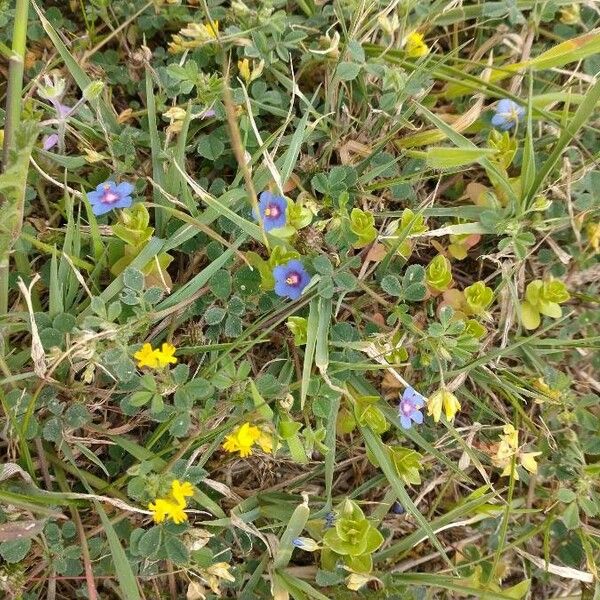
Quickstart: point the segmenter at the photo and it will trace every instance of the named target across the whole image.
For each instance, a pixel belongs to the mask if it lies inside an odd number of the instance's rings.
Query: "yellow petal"
[[[520,456],[521,465],[530,473],[537,473],[538,466],[535,457],[541,455],[541,452],[532,452],[528,453],[522,453]]]
[[[439,422],[441,415],[442,408],[443,402],[443,390],[438,390],[428,398],[427,403],[428,416],[433,416],[434,422]]]

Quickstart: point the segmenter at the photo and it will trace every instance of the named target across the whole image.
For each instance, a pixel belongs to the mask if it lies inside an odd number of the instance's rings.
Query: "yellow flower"
[[[138,368],[147,367],[156,368],[158,365],[158,360],[155,352],[152,347],[149,343],[145,343],[140,350],[137,351],[133,356],[138,362]]]
[[[580,22],[580,7],[576,4],[571,4],[560,9],[559,14],[559,19],[562,23],[572,25],[576,24]]]
[[[161,350],[153,349],[149,343],[145,343],[133,356],[138,360],[138,367],[162,368],[170,364],[174,364],[178,361],[174,356],[176,349],[172,344],[166,343],[162,344]]]
[[[444,388],[438,390],[428,398],[427,403],[428,415],[433,416],[434,420],[436,423],[440,420],[442,409],[443,408],[447,421],[452,421],[457,413],[461,408],[461,406],[454,394]]]
[[[209,21],[202,25],[204,29],[209,38],[215,39],[218,37],[219,29],[219,21]]]
[[[249,59],[245,58],[238,61],[238,69],[242,77],[246,83],[249,83],[251,77],[250,64]]]
[[[273,440],[271,434],[260,429],[260,437],[258,438],[256,443],[260,446],[263,452],[268,453],[272,453],[273,449]]]
[[[597,252],[600,250],[600,222],[598,223],[591,223],[586,226],[586,231],[590,246]]]
[[[217,39],[219,30],[219,21],[210,21],[203,24],[193,23],[189,23],[187,27],[180,30],[179,35],[173,35],[168,47],[169,53],[177,53],[182,52],[187,49],[192,49],[197,48],[207,42]]]
[[[501,476],[513,476],[515,480],[519,480],[519,476],[516,467],[518,462],[524,468],[531,473],[537,473],[537,464],[535,457],[541,455],[541,452],[532,452],[524,453],[519,449],[518,432],[510,423],[503,427],[504,434],[500,435],[500,442],[496,454],[492,459],[492,463],[497,467],[503,469]]]
[[[426,43],[425,44],[423,35],[417,32],[412,32],[407,36],[404,48],[406,55],[410,58],[417,58],[425,56],[429,53],[429,48]]]
[[[191,483],[187,482],[183,482],[183,483],[176,479],[172,482],[171,495],[175,500],[176,502],[184,507],[186,506],[186,497],[190,497],[194,495],[194,488]]]
[[[152,511],[154,521],[158,524],[170,519],[177,524],[181,523],[187,520],[187,515],[184,510],[185,503],[183,507],[176,502],[167,498],[157,498],[154,503],[148,504],[148,509]]]
[[[246,457],[252,454],[252,447],[254,443],[258,441],[261,436],[261,432],[258,427],[252,426],[247,422],[246,422],[234,430],[230,435],[226,436],[225,440],[223,444],[223,449],[230,453],[239,452],[240,457]]]
[[[163,367],[167,366],[169,364],[173,364],[177,363],[177,358],[173,357],[176,350],[175,346],[169,343],[163,343],[160,351],[155,349],[156,358],[158,362],[158,366]]]
[[[156,523],[161,523],[169,519],[178,524],[186,521],[188,517],[184,510],[187,505],[186,497],[194,496],[194,488],[190,482],[182,482],[176,479],[172,481],[170,494],[165,497],[158,498],[147,506],[153,513],[153,518]]]

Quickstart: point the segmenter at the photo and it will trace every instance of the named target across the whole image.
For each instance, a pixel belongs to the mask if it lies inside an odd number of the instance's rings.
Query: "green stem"
[[[14,135],[20,121],[21,109],[21,102],[26,45],[29,5],[29,0],[16,0],[12,47],[12,54],[9,60],[9,69],[3,151],[3,169],[6,169],[9,151],[13,143]]]

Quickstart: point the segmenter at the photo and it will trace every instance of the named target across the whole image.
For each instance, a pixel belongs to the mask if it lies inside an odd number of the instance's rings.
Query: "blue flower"
[[[409,386],[404,392],[399,404],[399,412],[401,425],[405,429],[410,429],[413,422],[420,425],[423,421],[423,416],[420,411],[424,407],[425,403],[424,397]]]
[[[394,514],[401,515],[405,513],[405,510],[401,503],[397,501],[392,505],[391,510]]]
[[[275,293],[281,297],[287,297],[293,300],[298,299],[304,289],[308,284],[310,280],[310,276],[304,268],[303,264],[298,260],[290,260],[285,264],[277,266],[273,269],[273,276],[275,280]]]
[[[506,131],[514,127],[525,114],[525,109],[520,105],[509,99],[501,99],[496,106],[496,111],[491,121],[492,125],[504,131]]]
[[[326,530],[327,529],[330,528],[334,526],[336,517],[334,512],[333,511],[329,511],[325,516],[324,520],[325,520],[324,526]]]
[[[283,227],[286,223],[286,218],[287,202],[285,198],[281,196],[275,195],[267,191],[260,193],[259,202],[259,213],[264,226],[265,231],[269,231],[273,229]]]
[[[97,186],[95,191],[87,193],[87,197],[92,207],[92,210],[95,215],[101,215],[106,213],[115,208],[126,208],[131,206],[133,202],[131,195],[135,187],[132,184],[125,182],[118,184],[112,181],[107,181]]]

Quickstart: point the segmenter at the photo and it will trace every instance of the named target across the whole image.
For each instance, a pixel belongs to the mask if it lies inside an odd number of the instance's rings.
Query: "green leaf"
[[[343,81],[350,81],[356,78],[360,72],[361,68],[361,65],[356,63],[350,62],[340,62],[336,70],[336,77]]]
[[[220,323],[225,318],[226,312],[222,307],[212,306],[205,312],[204,317],[205,320],[208,325],[216,325]]]
[[[133,573],[131,565],[119,541],[119,538],[113,527],[100,502],[93,500],[96,510],[100,517],[104,531],[108,540],[109,546],[117,576],[120,589],[124,600],[141,600],[136,579]]]
[[[12,564],[20,562],[28,553],[31,547],[31,539],[21,539],[2,542],[0,545],[0,555],[7,563]]]
[[[199,155],[209,160],[215,160],[222,155],[225,149],[225,145],[224,143],[217,134],[212,134],[208,135],[204,135],[200,137],[197,148]]]
[[[399,279],[394,275],[386,275],[381,281],[381,288],[387,293],[393,296],[400,297],[404,295],[403,287]]]
[[[579,509],[577,502],[573,502],[568,504],[561,517],[562,520],[567,528],[567,529],[572,530],[577,528],[580,526]]]
[[[142,291],[144,288],[144,274],[139,270],[132,267],[128,267],[123,271],[122,276],[123,284],[125,287],[135,291]]]
[[[174,563],[178,565],[185,565],[189,560],[189,554],[187,549],[183,543],[176,537],[170,534],[166,539],[164,545],[168,558]]]
[[[137,545],[137,548],[140,555],[146,558],[150,558],[155,556],[159,549],[161,544],[162,532],[161,528],[155,525],[145,532],[140,538]]]

